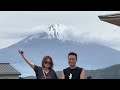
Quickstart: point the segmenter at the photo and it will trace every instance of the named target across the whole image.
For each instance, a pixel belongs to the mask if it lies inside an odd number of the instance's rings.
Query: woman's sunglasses
[[[49,64],[50,66],[51,62],[44,62],[45,64]]]

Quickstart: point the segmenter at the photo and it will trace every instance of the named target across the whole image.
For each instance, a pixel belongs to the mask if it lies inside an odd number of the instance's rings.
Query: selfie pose
[[[42,65],[40,66],[38,66],[33,63],[25,56],[23,51],[19,50],[18,51],[25,61],[32,67],[36,74],[37,79],[58,79],[57,75],[53,68],[53,64],[54,66],[52,58],[49,56],[45,56],[42,61]]]

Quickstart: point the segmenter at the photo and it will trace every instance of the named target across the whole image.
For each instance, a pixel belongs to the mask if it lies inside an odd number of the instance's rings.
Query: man
[[[77,66],[76,67],[77,58],[77,54],[74,52],[70,52],[68,55],[68,61],[69,67],[65,69],[63,69],[62,74],[62,79],[84,79],[85,77],[85,73],[84,69]]]

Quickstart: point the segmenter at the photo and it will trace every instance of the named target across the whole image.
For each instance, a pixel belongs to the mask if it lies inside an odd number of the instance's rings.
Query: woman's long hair
[[[49,56],[45,56],[42,61],[42,68],[44,68],[44,64],[47,60],[48,58],[50,61],[50,69],[52,69],[54,64],[53,65],[53,61],[51,57]]]

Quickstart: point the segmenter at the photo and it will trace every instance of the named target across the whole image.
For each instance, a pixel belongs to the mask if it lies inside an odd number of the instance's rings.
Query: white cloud
[[[116,13],[120,12],[120,11],[79,11],[73,12],[75,11],[67,12],[61,12],[58,11],[54,12],[0,12],[0,20],[1,18],[0,24],[1,28],[0,26],[0,48],[2,48],[13,44],[17,42],[23,38],[30,35],[34,33],[42,32],[43,31],[47,28],[48,24],[55,23],[63,23],[67,28],[64,32],[63,34],[65,39],[70,39],[75,41],[79,41],[83,43],[88,42],[96,42],[111,47],[115,49],[120,50],[120,27],[113,25],[103,21],[99,20],[98,15],[104,15],[109,14]],[[7,25],[6,23],[7,21]],[[42,26],[41,24],[42,22]],[[5,27],[2,27],[3,26]]]
[[[115,27],[113,28],[114,27],[110,28],[110,30],[106,25],[106,29],[107,27],[108,29],[105,30],[105,28],[101,28],[101,30],[97,29],[99,30],[96,29],[90,30],[87,31],[86,29],[85,31],[83,30],[84,31],[81,30],[73,27],[69,27],[68,25],[68,27],[64,32],[63,34],[65,39],[68,40],[69,40],[69,39],[74,41],[78,41],[82,43],[94,42],[104,45],[111,47],[115,49],[120,50],[120,32],[119,27],[117,28]],[[10,40],[6,40],[11,42],[15,41],[14,42],[19,41],[16,39],[12,39]],[[46,29],[40,29],[42,30],[38,30],[37,33],[40,32],[44,31]],[[32,34],[33,33],[29,33],[28,35]],[[5,39],[4,41],[6,41]],[[27,34],[26,35],[27,37]],[[7,42],[6,43],[7,45]]]
[[[89,28],[89,31],[87,27],[83,28],[85,29],[83,31],[82,28],[71,30],[66,32],[66,36],[68,32],[69,34],[69,38],[71,38],[71,40],[78,41],[82,43],[86,43],[93,42],[108,46],[109,47],[113,48],[117,50],[120,50],[120,27],[112,25],[109,25],[104,23],[100,25],[101,24],[98,24],[102,27],[95,28],[97,27],[93,28]]]
[[[0,39],[0,49],[5,48],[11,46],[11,45],[16,43],[23,39],[24,38],[17,39],[19,38],[15,39],[10,39],[6,38],[8,39]]]
[[[120,28],[117,26],[113,25],[103,22],[100,21],[97,25],[98,26],[93,27],[91,24],[91,27],[87,26],[89,27],[79,26],[71,26],[65,25],[66,27],[64,31],[63,35],[66,40],[71,40],[83,43],[86,43],[93,42],[108,46],[118,50],[120,50]],[[35,27],[34,27],[28,32],[27,30],[24,34],[23,30],[22,32],[18,31],[20,32],[10,32],[6,34],[5,33],[4,31],[0,36],[0,48],[8,47],[9,46],[17,42],[30,35],[35,33],[39,33],[45,31],[45,29],[47,33],[48,25],[40,25]]]

